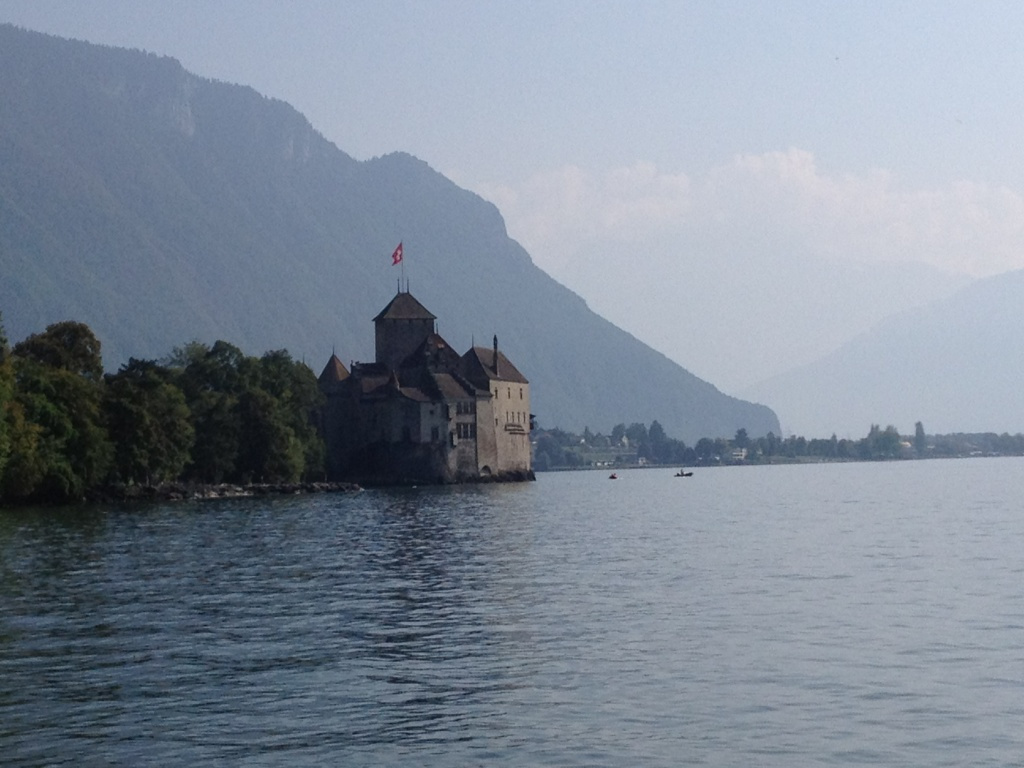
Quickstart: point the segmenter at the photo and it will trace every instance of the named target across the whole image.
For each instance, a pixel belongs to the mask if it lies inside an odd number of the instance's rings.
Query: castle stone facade
[[[321,427],[326,441],[329,478],[370,484],[451,483],[485,480],[533,480],[530,444],[530,384],[498,347],[496,335],[490,348],[474,346],[460,357],[435,330],[436,317],[408,292],[399,292],[375,318],[375,363],[354,363],[351,371],[333,354],[318,379],[326,400]]]

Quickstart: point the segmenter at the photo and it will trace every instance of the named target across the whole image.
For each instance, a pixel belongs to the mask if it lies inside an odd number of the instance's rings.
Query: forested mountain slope
[[[499,210],[405,153],[358,162],[327,141],[293,107],[241,86],[212,81],[188,73],[173,59],[48,36],[0,25],[0,312],[12,342],[69,318],[89,324],[102,342],[105,365],[111,370],[132,357],[160,357],[190,340],[228,340],[250,354],[283,347],[318,371],[334,349],[345,362],[373,358],[372,318],[395,293],[399,269],[390,267],[390,251],[403,240],[411,290],[439,319],[439,332],[459,351],[497,336],[501,347],[531,381],[537,418],[545,426],[606,429],[619,422],[659,420],[670,435],[692,442],[703,436],[731,436],[742,426],[753,436],[780,429],[772,410],[727,396],[589,310],[584,301],[538,269],[520,246],[508,237]]]

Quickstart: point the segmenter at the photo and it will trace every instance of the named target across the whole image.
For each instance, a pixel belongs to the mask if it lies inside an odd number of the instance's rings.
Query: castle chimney
[[[498,342],[496,333],[493,338],[493,363],[494,375],[497,376],[499,375],[498,346]]]

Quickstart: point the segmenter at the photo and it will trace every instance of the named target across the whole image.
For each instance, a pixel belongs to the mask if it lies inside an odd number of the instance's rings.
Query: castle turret
[[[375,327],[375,348],[376,362],[381,363],[393,370],[398,368],[401,362],[421,345],[434,330],[434,322],[437,318],[408,292],[399,292],[374,319]]]

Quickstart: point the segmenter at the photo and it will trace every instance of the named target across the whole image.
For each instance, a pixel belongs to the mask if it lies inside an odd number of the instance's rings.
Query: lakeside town
[[[733,438],[701,438],[692,447],[668,436],[657,420],[648,426],[638,423],[615,425],[608,434],[594,433],[588,428],[578,434],[555,428],[537,430],[534,435],[533,463],[535,471],[661,466],[710,466],[823,462],[899,460],[1024,455],[1024,435],[992,432],[939,434],[927,434],[921,422],[916,423],[914,435],[901,435],[896,427],[871,425],[866,435],[860,439],[839,438],[834,434],[828,438],[780,437],[770,433],[762,437],[750,437],[745,429],[739,429]]]

